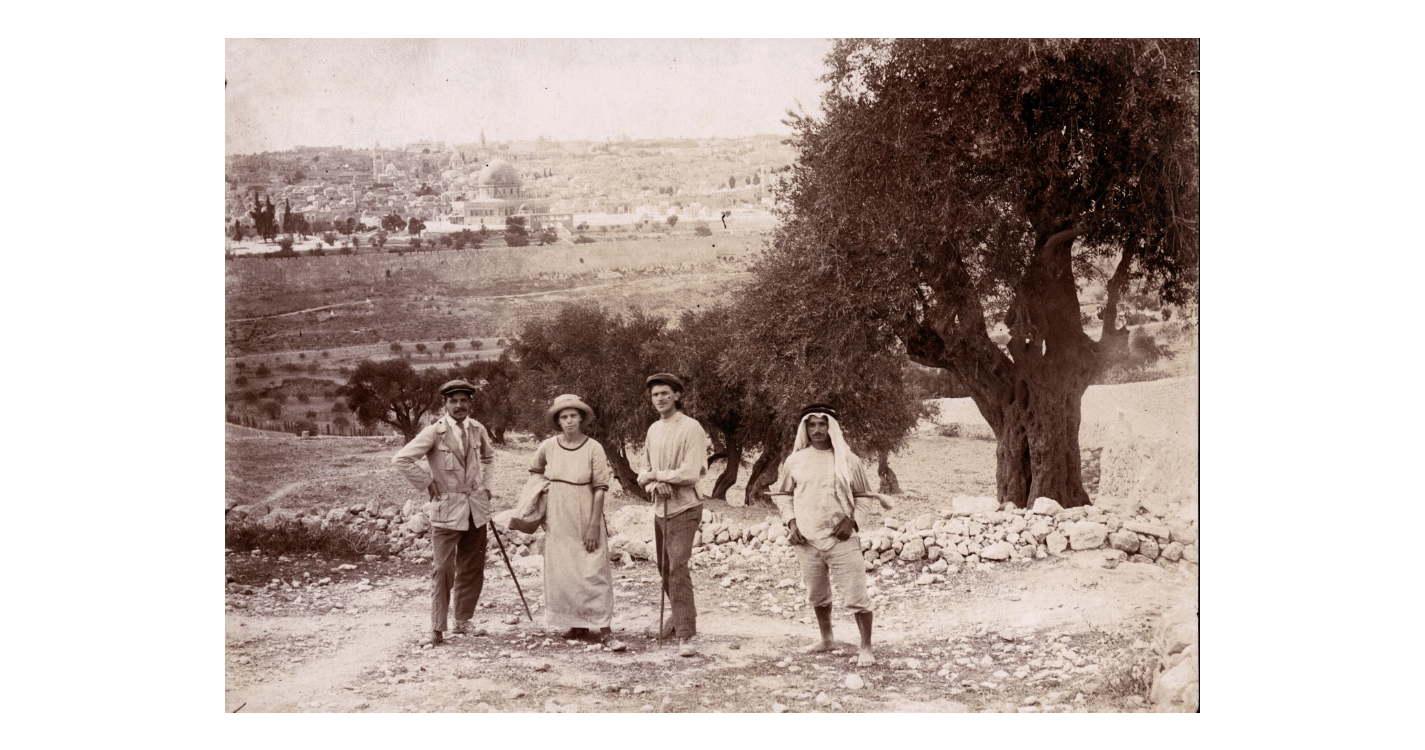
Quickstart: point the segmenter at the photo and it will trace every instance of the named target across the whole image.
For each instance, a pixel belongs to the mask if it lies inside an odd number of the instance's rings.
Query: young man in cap
[[[871,491],[862,462],[848,447],[841,432],[836,409],[824,404],[813,404],[803,408],[794,449],[781,468],[779,480],[770,494],[780,511],[800,563],[804,580],[819,626],[821,641],[807,650],[812,653],[835,650],[831,619],[833,581],[844,600],[844,606],[853,611],[861,636],[857,665],[866,667],[876,663],[871,645],[872,613],[860,543],[855,531],[867,524],[874,499],[889,509],[892,501]]]
[[[696,485],[706,472],[708,438],[700,424],[682,412],[680,400],[684,389],[683,380],[669,373],[656,373],[645,380],[650,400],[660,419],[648,428],[646,445],[649,469],[640,473],[637,481],[652,495],[655,518],[655,538],[659,568],[672,610],[672,619],[658,637],[676,636],[679,640],[679,655],[694,656],[697,652],[691,641],[696,632],[696,612],[689,564],[693,541],[701,522],[702,506]]]
[[[432,527],[434,563],[430,635],[421,644],[439,645],[443,639],[452,592],[455,604],[455,633],[467,633],[483,586],[488,521],[491,507],[489,487],[495,454],[485,427],[469,417],[475,387],[463,380],[453,380],[439,387],[445,405],[443,417],[424,429],[392,459],[397,468],[414,486],[426,492],[430,499],[424,508]],[[427,461],[429,473],[414,462],[423,456]]]

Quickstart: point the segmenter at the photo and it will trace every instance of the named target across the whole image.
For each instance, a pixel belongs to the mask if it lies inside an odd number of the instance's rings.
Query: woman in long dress
[[[567,394],[557,397],[547,413],[561,433],[540,443],[529,471],[548,480],[544,566],[545,617],[548,628],[569,628],[564,636],[569,639],[587,639],[591,630],[598,629],[599,641],[611,651],[623,651],[627,647],[612,636],[613,587],[603,506],[611,475],[602,444],[582,434],[582,427],[593,420],[595,412],[575,395]]]

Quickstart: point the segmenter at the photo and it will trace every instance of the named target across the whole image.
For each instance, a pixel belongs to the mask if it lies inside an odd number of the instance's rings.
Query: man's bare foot
[[[873,652],[870,648],[861,648],[859,651],[856,664],[861,667],[866,667],[874,665],[876,662]]]
[[[830,652],[836,649],[836,645],[834,641],[826,640],[814,644],[804,649],[804,653],[810,654]]]

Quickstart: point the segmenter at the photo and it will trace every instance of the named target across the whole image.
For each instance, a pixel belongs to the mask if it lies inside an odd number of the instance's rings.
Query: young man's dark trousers
[[[692,581],[688,565],[692,552],[693,542],[701,522],[702,508],[700,504],[665,518],[655,516],[655,538],[659,569],[663,573],[672,612],[671,624],[674,635],[680,638],[692,637],[696,632],[696,612]]]

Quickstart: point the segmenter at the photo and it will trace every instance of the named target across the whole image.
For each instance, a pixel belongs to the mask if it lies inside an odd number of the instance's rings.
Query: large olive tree
[[[1081,396],[1111,350],[1126,345],[1128,329],[1117,324],[1118,303],[1130,280],[1138,280],[1170,302],[1185,302],[1196,295],[1198,251],[1198,42],[1194,40],[859,40],[838,42],[829,56],[822,117],[791,115],[798,158],[778,191],[783,213],[765,268],[800,268],[799,289],[836,308],[842,326],[863,326],[897,336],[913,361],[951,371],[965,384],[996,435],[998,498],[1020,504],[1043,495],[1072,507],[1089,501],[1080,479],[1078,438]],[[1092,273],[1092,261],[1107,258],[1111,268],[1100,338],[1085,334],[1077,285]],[[1005,350],[990,339],[991,328],[1002,320],[1011,335]]]

